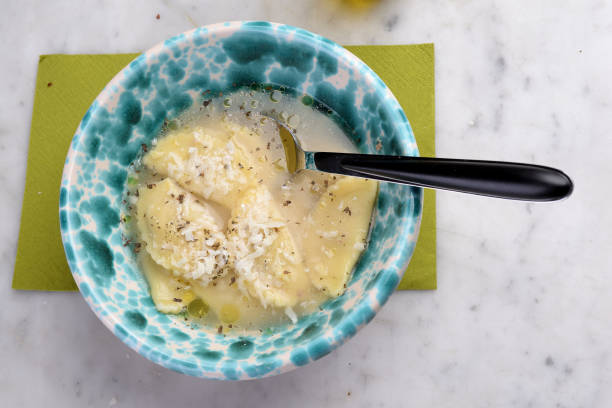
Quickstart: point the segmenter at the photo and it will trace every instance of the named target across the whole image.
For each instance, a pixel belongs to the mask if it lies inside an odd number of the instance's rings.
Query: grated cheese
[[[316,230],[317,234],[326,239],[332,239],[337,237],[338,235],[338,231],[326,231]]]
[[[285,309],[285,313],[290,319],[294,324],[298,321],[297,316],[293,309],[290,307],[286,307]]]
[[[365,243],[361,242],[358,242],[353,245],[353,247],[354,249],[359,250],[364,250],[366,246]]]

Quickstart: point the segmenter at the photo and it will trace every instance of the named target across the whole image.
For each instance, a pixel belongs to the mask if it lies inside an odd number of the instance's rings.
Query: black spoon
[[[282,123],[277,121],[281,138],[285,151],[288,171],[292,173],[303,169],[307,169],[423,187],[448,190],[500,198],[533,201],[552,201],[567,197],[573,192],[573,184],[570,178],[560,170],[543,166],[520,163],[474,160],[378,155],[304,151],[295,135]]]

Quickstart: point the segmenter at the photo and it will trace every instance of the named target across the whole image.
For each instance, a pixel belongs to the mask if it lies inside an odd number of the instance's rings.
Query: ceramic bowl
[[[318,312],[300,318],[297,323],[275,328],[254,336],[219,335],[214,328],[203,327],[193,331],[180,317],[159,313],[152,302],[146,282],[140,272],[132,249],[123,245],[124,227],[120,220],[128,166],[142,154],[141,144],[147,144],[156,136],[165,120],[170,120],[201,99],[204,92],[227,92],[243,86],[265,86],[283,87],[299,94],[308,94],[335,110],[346,121],[347,132],[361,152],[417,156],[418,151],[409,123],[396,99],[377,75],[355,56],[334,42],[299,28],[267,22],[232,22],[202,27],[167,40],[136,58],[109,83],[92,104],[76,131],[67,156],[60,192],[60,227],[67,260],[82,295],[98,317],[118,338],[145,357],[167,368],[190,375],[218,379],[240,380],[280,374],[323,357],[351,337],[375,315],[397,286],[413,252],[420,223],[422,200],[422,189],[381,183],[369,244],[358,262],[345,294],[322,305]]]

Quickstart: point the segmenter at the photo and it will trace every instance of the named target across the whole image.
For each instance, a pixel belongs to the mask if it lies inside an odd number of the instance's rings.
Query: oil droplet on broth
[[[298,125],[300,121],[298,115],[295,114],[290,116],[289,117],[287,120],[287,124],[291,127],[295,129]]]
[[[233,323],[240,319],[240,311],[238,307],[234,304],[225,304],[221,307],[220,314],[220,320],[225,323]]]
[[[273,102],[279,102],[282,96],[281,92],[277,90],[273,90],[270,94],[270,100]]]
[[[187,308],[188,313],[195,318],[200,319],[206,316],[209,310],[209,306],[200,298],[197,298],[190,302]]]

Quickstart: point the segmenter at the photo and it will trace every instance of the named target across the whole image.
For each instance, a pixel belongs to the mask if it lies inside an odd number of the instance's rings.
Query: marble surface
[[[338,0],[278,1],[63,1],[49,2],[4,0],[0,17],[0,148],[1,221],[0,236],[0,396],[5,406],[112,407],[336,406],[391,407],[612,407],[612,255],[612,213],[609,209],[612,139],[609,133],[612,105],[612,8],[609,2],[594,0],[489,1],[381,1],[359,11]],[[438,194],[438,239],[439,287],[437,291],[396,293],[371,324],[336,352],[308,366],[282,376],[243,383],[222,383],[195,379],[162,369],[131,351],[102,326],[77,293],[22,293],[10,289],[18,231],[37,58],[39,54],[129,52],[145,49],[170,36],[199,25],[235,19],[264,19],[301,26],[346,44],[436,43],[437,155],[535,162],[561,167],[574,178],[575,194],[565,202],[528,204],[447,193]]]

